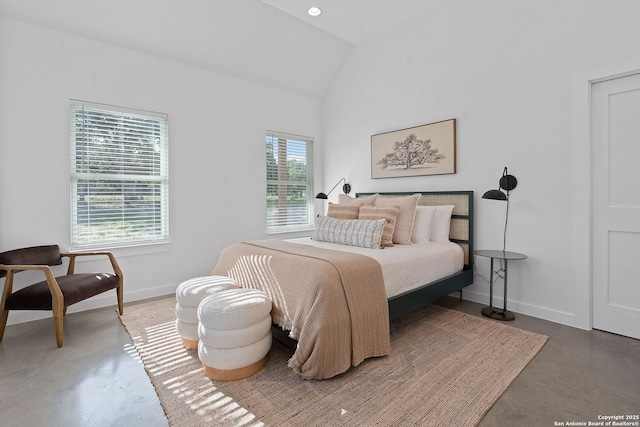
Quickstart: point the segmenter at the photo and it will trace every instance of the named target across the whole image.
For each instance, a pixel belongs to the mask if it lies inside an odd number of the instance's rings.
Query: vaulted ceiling
[[[99,2],[94,0],[0,0],[0,15],[199,67],[284,90],[319,98],[325,95],[355,45],[362,43],[420,13],[441,0],[163,0],[112,0]],[[314,19],[307,14],[309,6],[319,6],[324,12]]]
[[[426,11],[435,4],[443,0],[261,0],[266,3],[291,15],[355,45],[362,43]],[[317,17],[310,16],[307,12],[312,5],[322,9],[322,14]]]

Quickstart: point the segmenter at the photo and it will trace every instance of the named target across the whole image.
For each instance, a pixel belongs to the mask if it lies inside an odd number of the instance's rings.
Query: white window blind
[[[314,214],[313,183],[313,138],[268,131],[266,137],[267,189],[267,232],[277,232],[303,230],[313,228]]]
[[[72,100],[70,104],[71,175],[71,242],[74,249],[93,247],[122,246],[169,241],[168,158],[168,116],[163,114]]]

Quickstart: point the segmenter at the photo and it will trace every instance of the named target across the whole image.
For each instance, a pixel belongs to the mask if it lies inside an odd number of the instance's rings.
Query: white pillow
[[[451,205],[436,206],[436,211],[431,223],[431,228],[430,241],[439,242],[445,242],[449,241],[450,224],[452,213],[455,206]]]
[[[417,206],[415,216],[411,240],[414,243],[427,243],[430,238],[432,226],[432,222],[438,206]]]
[[[381,245],[382,234],[386,223],[385,219],[374,220],[346,219],[348,220],[320,216],[316,218],[316,224],[315,233],[313,239],[319,241],[323,241],[337,243],[347,245],[379,249]]]

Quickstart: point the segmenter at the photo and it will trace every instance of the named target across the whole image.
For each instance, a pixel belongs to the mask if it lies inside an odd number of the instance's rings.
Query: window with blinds
[[[74,249],[97,247],[120,246],[165,242],[169,240],[168,116],[164,114],[71,100],[70,105],[71,177],[71,244]]]
[[[267,189],[267,232],[277,232],[313,229],[314,213],[313,184],[313,138],[274,132],[267,132],[266,139]]]

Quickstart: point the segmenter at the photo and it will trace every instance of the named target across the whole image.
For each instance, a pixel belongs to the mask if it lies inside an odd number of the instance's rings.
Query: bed
[[[345,205],[376,198],[377,202],[399,214],[394,230],[406,233],[406,217],[402,222],[396,201],[418,196],[415,218],[411,216],[412,238],[418,238],[419,218],[425,218],[425,212],[441,212],[446,206],[448,232],[434,241],[422,241],[412,244],[398,244],[382,249],[373,249],[360,242],[346,244],[323,238],[324,220],[342,226],[363,223],[380,244],[391,236],[376,237],[387,232],[390,221],[370,219],[354,221],[321,217],[317,223],[314,238],[241,242],[224,249],[212,274],[232,276],[240,285],[265,291],[273,301],[273,321],[298,342],[288,365],[302,377],[308,379],[330,378],[360,364],[364,359],[386,355],[389,351],[389,321],[418,309],[471,284],[473,280],[470,256],[473,252],[473,191],[453,191],[449,192],[391,193],[359,193]],[[428,221],[435,225],[435,213]]]

